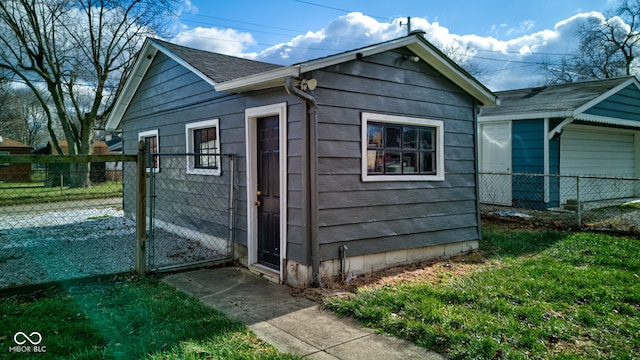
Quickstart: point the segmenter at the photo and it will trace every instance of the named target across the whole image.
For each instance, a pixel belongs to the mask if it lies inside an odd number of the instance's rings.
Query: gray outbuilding
[[[107,122],[107,130],[121,130],[124,153],[134,153],[140,138],[151,138],[161,152],[193,152],[193,144],[189,141],[190,131],[202,129],[216,133],[210,137],[221,153],[234,155],[238,163],[239,207],[234,255],[243,265],[287,284],[303,286],[337,274],[342,254],[347,273],[354,275],[396,265],[476,250],[480,236],[476,139],[478,108],[497,104],[495,95],[416,32],[409,36],[290,66],[280,66],[188,48],[155,39],[146,40],[135,67]],[[187,168],[181,181],[185,187],[206,175],[214,179],[219,174]]]

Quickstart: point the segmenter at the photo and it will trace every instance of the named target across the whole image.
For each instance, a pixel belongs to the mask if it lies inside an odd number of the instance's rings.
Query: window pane
[[[379,125],[368,125],[368,148],[382,148],[383,143],[382,138],[383,130],[383,126]]]
[[[392,173],[400,174],[402,170],[401,165],[401,152],[386,151],[385,156],[385,173]]]
[[[369,174],[382,174],[384,171],[384,155],[383,157],[384,152],[380,150],[367,150],[367,168]]]
[[[420,155],[420,172],[424,174],[435,174],[436,165],[435,156],[435,152],[421,152]]]
[[[417,145],[418,128],[408,127],[404,127],[403,130],[403,143],[402,147],[406,149],[407,148],[415,149]]]
[[[395,126],[385,125],[385,148],[400,148],[401,144],[401,140],[402,132],[401,127]]]
[[[145,144],[145,148],[147,156],[146,160],[147,164],[147,168],[148,167],[158,168],[158,156],[156,155],[152,157],[152,153],[158,153],[157,137],[153,136],[144,138]]]
[[[429,128],[424,128],[420,130],[420,149],[427,150],[434,150],[435,142],[435,129]]]
[[[404,152],[403,155],[403,173],[406,174],[417,173],[417,153],[413,152]]]
[[[217,154],[218,151],[215,127],[197,129],[193,130],[193,139],[194,147],[193,152],[196,154]],[[197,168],[214,169],[218,167],[217,155],[194,155],[195,161],[194,167]]]

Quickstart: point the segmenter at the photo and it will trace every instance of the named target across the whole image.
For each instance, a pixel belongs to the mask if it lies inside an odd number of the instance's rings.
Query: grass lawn
[[[26,204],[32,204],[48,202],[94,199],[98,198],[119,197],[123,196],[122,182],[107,181],[103,183],[84,188],[72,188],[67,186],[49,187],[45,187],[44,182],[40,181],[39,182],[23,183],[0,183],[0,206]]]
[[[446,274],[446,263],[439,263],[443,268],[439,275],[428,280],[391,282],[360,288],[353,297],[330,298],[326,302],[327,307],[341,314],[351,316],[370,326],[457,359],[640,359],[640,241],[601,234],[525,230],[486,226],[480,249],[487,259],[463,274]]]
[[[228,319],[221,313],[208,307],[165,284],[154,279],[136,280],[115,278],[107,281],[65,283],[65,286],[51,287],[24,295],[0,296],[0,357],[74,359],[136,359],[140,358],[163,359],[298,359],[292,355],[279,353],[274,347],[259,340],[242,324]],[[19,330],[29,335],[36,331],[43,337],[39,347],[46,346],[46,353],[9,353],[9,347],[15,347],[14,336]],[[17,340],[25,341],[21,334]],[[37,341],[37,334],[31,337]]]

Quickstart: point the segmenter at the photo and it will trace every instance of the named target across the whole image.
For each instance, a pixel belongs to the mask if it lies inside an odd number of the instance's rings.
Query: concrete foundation
[[[347,257],[345,263],[345,276],[356,276],[381,270],[395,266],[415,263],[421,261],[445,258],[478,249],[478,241],[466,241],[460,242],[387,252],[349,257],[347,252]],[[312,281],[312,270],[310,265],[304,265],[296,261],[287,260],[287,267],[284,282],[290,286],[299,287],[308,286]],[[340,267],[340,259],[322,261],[320,271],[322,278],[327,279],[334,278],[339,275]]]

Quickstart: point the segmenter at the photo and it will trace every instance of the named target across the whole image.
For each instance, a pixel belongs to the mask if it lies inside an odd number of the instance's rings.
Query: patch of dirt
[[[357,289],[362,289],[396,285],[415,282],[438,284],[448,278],[469,274],[498,264],[488,259],[481,250],[445,259],[441,259],[394,267],[380,271],[361,275],[347,281],[340,279],[323,279],[323,288],[292,288],[292,293],[297,296],[306,297],[321,304],[326,297],[351,297]],[[627,223],[617,220],[621,213],[632,219],[629,223],[640,224],[640,209],[626,209],[608,208],[590,212],[583,223],[583,229],[578,227],[573,213],[547,211],[525,210],[483,205],[481,213],[483,225],[488,224],[498,225],[506,229],[522,229],[530,231],[594,231],[640,239],[640,225],[629,227]],[[618,226],[602,226],[604,219],[615,222]]]
[[[466,275],[494,265],[491,260],[487,259],[481,250],[447,258],[397,266],[371,273],[363,274],[347,281],[339,279],[323,279],[323,288],[291,288],[293,295],[303,297],[321,303],[328,297],[352,297],[357,289],[365,289],[419,282],[438,284],[450,278]]]

